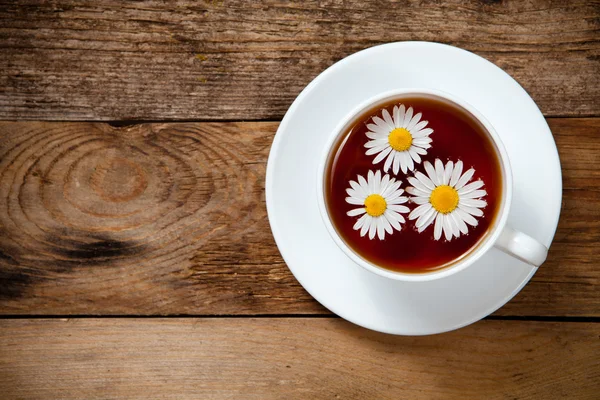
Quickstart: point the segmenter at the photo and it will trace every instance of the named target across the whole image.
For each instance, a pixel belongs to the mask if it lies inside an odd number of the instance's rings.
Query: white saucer
[[[434,281],[413,283],[389,280],[364,270],[347,257],[336,245],[323,224],[319,211],[316,194],[316,171],[325,143],[337,124],[348,112],[366,99],[391,89],[407,87],[438,89],[455,95],[476,107],[495,127],[505,145],[512,165],[514,178],[514,197],[508,225],[527,234],[549,247],[557,227],[561,204],[562,187],[560,163],[553,137],[539,109],[519,84],[498,67],[477,55],[451,46],[425,42],[398,42],[374,47],[349,56],[326,70],[310,83],[296,99],[286,114],[276,134],[268,161],[266,180],[266,201],[271,228],[280,251],[292,273],[312,296],[331,311],[358,325],[381,332],[406,335],[420,335],[444,332],[470,324],[488,315],[509,301],[532,277],[537,269],[493,249],[474,265],[447,278]]]

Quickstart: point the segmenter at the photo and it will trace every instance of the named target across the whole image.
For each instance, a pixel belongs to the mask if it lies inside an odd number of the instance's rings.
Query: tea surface
[[[495,148],[483,126],[466,111],[451,104],[436,99],[424,97],[401,97],[385,105],[372,109],[360,116],[350,128],[341,135],[331,153],[325,179],[325,196],[329,214],[334,226],[341,237],[356,253],[374,264],[391,270],[412,273],[423,273],[446,267],[470,252],[485,235],[496,218],[502,195],[501,169]],[[434,222],[419,234],[415,225],[416,220],[409,220],[408,213],[402,214],[406,221],[401,226],[401,230],[388,234],[381,240],[376,236],[372,239],[367,235],[361,237],[360,230],[352,229],[360,216],[348,216],[347,212],[362,206],[349,204],[346,199],[350,181],[357,181],[357,175],[367,178],[368,172],[380,170],[382,175],[385,160],[373,165],[375,155],[366,155],[365,144],[371,140],[366,134],[370,129],[366,126],[373,123],[373,116],[381,117],[384,107],[393,117],[393,107],[401,104],[414,109],[414,114],[422,113],[421,121],[428,121],[426,127],[433,129],[431,145],[426,154],[421,156],[421,163],[415,163],[414,171],[394,173],[391,167],[387,172],[389,176],[402,181],[401,189],[412,186],[407,179],[419,171],[427,175],[423,163],[428,160],[433,165],[436,158],[444,162],[462,160],[464,172],[473,167],[475,172],[469,183],[481,179],[484,183],[486,207],[482,208],[483,215],[476,218],[477,226],[468,225],[468,233],[446,240],[443,234],[439,240],[434,240]],[[412,200],[402,205],[412,210],[418,206]],[[377,212],[377,204],[368,204]],[[403,196],[413,197],[405,191]]]

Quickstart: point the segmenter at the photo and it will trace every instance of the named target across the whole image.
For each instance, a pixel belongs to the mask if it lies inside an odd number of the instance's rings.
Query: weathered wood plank
[[[0,182],[0,242],[2,270],[2,312],[50,313],[169,314],[277,313],[322,311],[296,282],[283,263],[270,233],[264,202],[264,183],[266,159],[277,123],[150,124],[115,129],[105,124],[73,123],[5,123],[1,125]]]
[[[112,127],[103,123],[0,122],[0,313],[54,315],[98,314],[151,315],[161,314],[234,315],[297,313],[305,314],[326,313],[298,284],[281,259],[270,232],[264,202],[264,182],[267,154],[278,123],[174,123]],[[528,316],[600,316],[600,269],[600,168],[600,119],[549,119],[562,157],[564,180],[564,204],[559,228],[548,261],[524,290],[496,314]]]
[[[43,320],[0,320],[0,391],[5,399],[121,399],[153,398],[170,399],[194,398],[213,399],[399,399],[463,399],[467,398],[504,399],[596,399],[600,388],[599,340],[600,324],[497,321],[483,321],[455,332],[427,337],[397,337],[371,332],[338,319],[126,319]]]
[[[177,2],[145,1],[130,3],[62,0],[49,2],[22,0],[0,4],[0,119],[57,120],[280,119],[294,98],[309,81],[334,62],[356,51],[385,42],[412,40],[438,41],[466,48],[491,60],[511,74],[525,87],[548,116],[600,116],[600,4],[596,1],[569,2],[529,1],[464,1],[426,2],[414,0],[400,3],[384,1],[303,1],[295,2],[231,1]]]

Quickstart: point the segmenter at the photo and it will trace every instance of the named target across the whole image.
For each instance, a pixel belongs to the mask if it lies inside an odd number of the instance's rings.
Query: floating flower
[[[352,229],[360,231],[360,237],[364,236],[368,233],[371,240],[377,235],[380,240],[384,240],[386,232],[391,235],[394,229],[400,231],[405,220],[401,213],[406,213],[410,211],[408,207],[401,205],[408,201],[408,197],[402,196],[404,190],[400,189],[401,181],[397,181],[386,173],[382,178],[379,170],[374,173],[370,170],[367,175],[367,180],[358,174],[358,182],[348,181],[351,187],[346,190],[348,196],[345,201],[350,204],[360,206],[346,213],[351,217],[362,215],[356,222]]]
[[[378,116],[372,118],[373,123],[367,124],[366,136],[370,139],[365,145],[367,149],[366,155],[378,154],[373,161],[373,165],[385,160],[383,170],[387,173],[391,165],[395,175],[401,170],[406,174],[408,170],[414,170],[415,163],[421,163],[421,156],[426,154],[432,140],[429,136],[434,130],[426,127],[429,121],[421,121],[422,112],[413,116],[413,108],[409,107],[407,111],[403,104],[393,107],[393,118],[385,108],[382,112],[382,118]]]
[[[410,220],[417,220],[415,225],[419,233],[423,231],[435,221],[434,232],[434,239],[439,240],[443,230],[446,240],[468,233],[467,223],[474,227],[479,223],[475,217],[483,216],[482,209],[488,204],[481,198],[486,195],[486,191],[481,189],[485,183],[481,180],[468,183],[476,171],[472,168],[462,174],[463,164],[461,160],[454,164],[451,160],[444,166],[441,160],[435,159],[435,167],[427,161],[423,164],[428,176],[418,171],[413,176],[407,179],[414,187],[408,187],[405,191],[414,196],[410,199],[419,206],[412,211],[409,216]]]

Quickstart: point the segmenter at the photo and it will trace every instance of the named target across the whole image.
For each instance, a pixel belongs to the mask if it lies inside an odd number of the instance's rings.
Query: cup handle
[[[536,267],[540,266],[546,259],[548,251],[547,248],[536,240],[525,234],[509,227],[505,227],[499,237],[495,244],[495,246],[504,252],[518,259]]]

